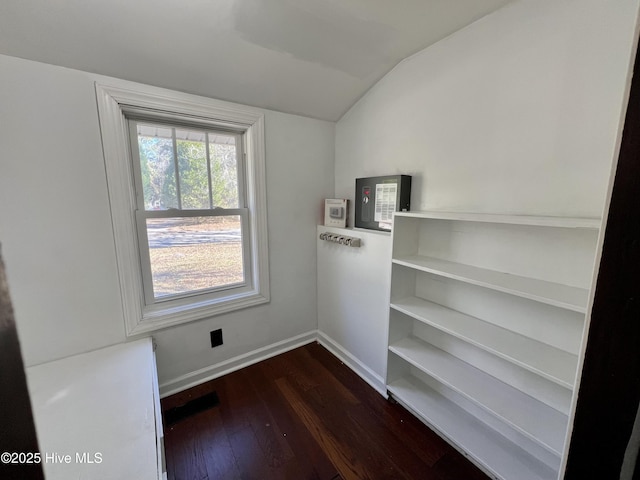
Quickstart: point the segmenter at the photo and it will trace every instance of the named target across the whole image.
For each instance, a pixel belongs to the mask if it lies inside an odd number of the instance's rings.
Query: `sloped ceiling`
[[[506,4],[512,0],[121,0],[0,0],[0,53],[216,98],[333,121],[337,120],[378,80],[403,59]]]

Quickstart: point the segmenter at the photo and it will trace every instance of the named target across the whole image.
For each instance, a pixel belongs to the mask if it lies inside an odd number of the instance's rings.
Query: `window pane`
[[[211,167],[211,177],[213,204],[215,206],[225,208],[236,208],[240,207],[238,197],[238,173],[236,152],[235,137],[230,135],[209,134],[209,147]]]
[[[152,210],[174,208],[178,208],[178,204],[176,192],[175,171],[172,136],[171,129],[152,125],[145,125],[139,124],[137,128],[138,132],[138,145],[145,210]]]
[[[150,254],[152,278],[155,298],[184,294],[194,291],[217,288],[244,282],[241,221],[240,216],[223,216],[217,217],[166,218],[158,219],[147,219],[147,228]]]
[[[180,192],[183,209],[206,209],[210,208],[209,196],[209,183],[208,176],[205,137],[204,133],[181,130],[176,130],[177,155],[178,159],[179,171]]]

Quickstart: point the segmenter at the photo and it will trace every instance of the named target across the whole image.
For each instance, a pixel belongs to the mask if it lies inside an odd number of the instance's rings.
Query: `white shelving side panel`
[[[414,366],[488,411],[536,443],[558,456],[562,454],[568,420],[567,416],[556,410],[447,353],[417,338],[405,338],[389,346],[389,350]]]
[[[570,353],[479,319],[417,297],[409,297],[396,300],[391,303],[391,308],[485,350],[569,389],[573,389],[578,360],[577,356]]]
[[[515,215],[489,214],[455,212],[415,211],[413,212],[397,212],[393,215],[397,217],[404,217],[424,219],[436,219],[458,221],[490,223],[537,226],[546,227],[573,228],[599,229],[601,224],[601,219],[588,217],[563,217],[541,216]]]
[[[410,255],[397,257],[392,260],[394,263],[425,272],[434,274],[513,295],[585,314],[588,298],[588,290],[556,283],[496,271],[448,261],[436,258],[417,255]]]
[[[556,480],[557,472],[535,458],[435,391],[413,376],[408,376],[395,381],[388,385],[388,389],[396,400],[408,407],[442,435],[470,456],[476,463],[502,480]]]

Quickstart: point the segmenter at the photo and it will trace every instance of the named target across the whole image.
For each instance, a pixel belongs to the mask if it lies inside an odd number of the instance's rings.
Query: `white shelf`
[[[567,416],[476,368],[441,350],[416,338],[405,338],[389,346],[389,350],[414,366],[488,411],[524,435],[558,456],[562,455],[565,434],[568,420]]]
[[[524,225],[548,227],[600,229],[601,219],[597,218],[581,217],[563,217],[541,216],[513,215],[487,214],[456,212],[447,212],[429,211],[417,212],[396,212],[395,217],[406,217],[424,219],[437,219],[459,221],[508,224],[515,225]]]
[[[442,435],[471,456],[476,463],[504,480],[549,480],[556,479],[558,473],[532,456],[423,383],[414,377],[410,376],[395,381],[388,385],[388,389],[398,401],[411,409]]]
[[[391,308],[403,313],[509,361],[569,389],[573,389],[578,359],[575,355],[503,328],[417,297],[408,297],[391,302]]]
[[[435,258],[416,255],[393,258],[393,263],[411,268],[494,290],[581,313],[585,313],[588,299],[588,290],[546,281],[476,267]]]

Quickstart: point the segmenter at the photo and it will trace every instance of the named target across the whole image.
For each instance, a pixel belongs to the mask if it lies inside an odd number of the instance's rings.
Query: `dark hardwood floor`
[[[220,404],[171,425],[165,425],[165,447],[169,480],[222,479],[297,479],[338,480],[366,479],[487,480],[486,476],[460,454],[399,405],[387,401],[319,344],[313,343],[161,400],[163,411],[182,405],[191,399],[216,391]]]

